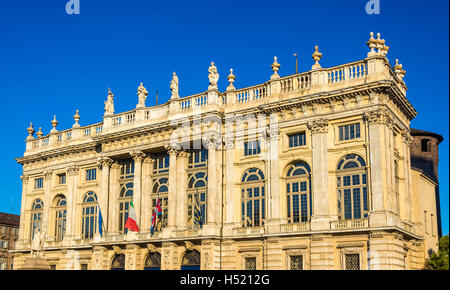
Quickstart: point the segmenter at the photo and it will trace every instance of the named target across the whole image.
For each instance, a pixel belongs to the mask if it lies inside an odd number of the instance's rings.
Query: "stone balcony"
[[[77,122],[72,129],[57,131],[55,126],[51,133],[45,136],[33,137],[34,129],[30,128],[31,132],[26,141],[26,151],[24,155],[19,161],[27,156],[47,151],[60,150],[69,146],[82,147],[90,144],[95,145],[96,141],[103,136],[138,128],[156,128],[168,126],[175,120],[180,120],[186,117],[211,112],[231,113],[237,110],[250,109],[259,106],[270,106],[271,104],[307,101],[321,98],[325,95],[342,94],[353,89],[381,86],[389,86],[398,94],[396,102],[402,102],[413,116],[416,112],[406,99],[406,87],[401,76],[394,72],[386,57],[382,55],[375,55],[362,60],[334,67],[315,69],[307,72],[281,77],[277,77],[259,85],[241,89],[228,88],[226,92],[208,91],[191,96],[173,99],[164,104],[158,106],[138,108],[131,111],[110,115],[105,115],[101,123],[80,127]]]
[[[369,228],[369,219],[344,219],[346,220],[331,221],[330,224],[330,229],[333,230],[345,230],[362,229]]]

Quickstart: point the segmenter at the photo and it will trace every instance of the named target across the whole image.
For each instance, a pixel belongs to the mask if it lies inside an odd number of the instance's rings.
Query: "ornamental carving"
[[[380,110],[368,112],[364,114],[364,119],[370,124],[384,124],[389,126],[393,126],[393,119],[391,113],[386,109],[380,109]]]
[[[308,122],[307,125],[308,129],[314,134],[319,133],[327,133],[328,131],[328,120],[324,119],[319,119],[321,120],[312,121]]]
[[[278,127],[274,127],[267,129],[265,132],[265,137],[268,143],[269,142],[273,141],[278,141],[280,136]]]
[[[74,165],[73,165],[67,169],[67,175],[71,176],[76,175],[78,174],[79,170],[78,166]]]
[[[221,143],[221,135],[216,132],[211,132],[209,133],[204,135],[203,140],[203,144],[205,144],[205,147],[209,149],[211,148],[214,149],[214,148],[216,149],[220,147]]]
[[[135,150],[130,153],[131,157],[133,158],[135,162],[141,162],[146,156],[146,154],[139,150]]]
[[[173,142],[169,143],[171,144],[166,144],[164,147],[167,151],[169,155],[174,155],[178,154],[179,150],[181,150],[181,147],[177,144]]]
[[[183,158],[188,158],[190,154],[187,152],[183,150],[182,150],[178,152],[178,157]]]
[[[47,180],[51,179],[52,175],[52,171],[45,171],[44,174],[44,178]]]
[[[98,161],[97,163],[99,168],[104,166],[109,167],[115,162],[110,158],[105,156],[104,157],[100,157],[99,156]]]
[[[405,144],[409,147],[410,147],[413,141],[413,137],[411,136],[410,132],[409,132],[406,130],[405,129],[402,133],[402,139]]]
[[[235,146],[235,141],[233,137],[229,138],[228,137],[225,141],[225,149],[228,150],[233,150]]]
[[[29,176],[27,175],[21,175],[20,177],[23,183],[23,184],[27,184],[29,179]]]

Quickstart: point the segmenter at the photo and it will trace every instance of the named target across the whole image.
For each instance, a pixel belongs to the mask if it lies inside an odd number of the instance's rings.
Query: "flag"
[[[194,215],[194,222],[200,226],[201,228],[203,224],[203,215],[200,207],[200,203],[198,197],[198,192],[197,190],[197,194],[193,195],[195,196]]]
[[[128,218],[125,224],[125,228],[135,232],[139,232],[139,228],[137,223],[137,219],[135,211],[133,202],[131,200],[130,204],[130,208]]]
[[[102,224],[103,226],[103,221],[101,212],[100,207],[98,204],[98,214],[99,212],[98,219],[98,230],[101,237],[102,237],[103,229]]]
[[[159,196],[158,194],[157,203],[153,212],[152,217],[151,224],[151,228],[150,230],[152,237],[157,226],[157,220],[158,216],[162,215],[162,209],[160,205],[160,201]]]

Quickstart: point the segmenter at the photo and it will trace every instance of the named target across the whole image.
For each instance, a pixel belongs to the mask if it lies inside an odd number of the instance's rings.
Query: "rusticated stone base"
[[[32,257],[34,258],[29,258],[25,259],[23,266],[19,269],[22,270],[48,270],[51,268],[50,267],[46,260],[42,258],[36,257]]]

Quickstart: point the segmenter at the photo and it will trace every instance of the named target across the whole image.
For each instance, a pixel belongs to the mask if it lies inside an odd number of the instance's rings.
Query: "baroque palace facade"
[[[437,183],[420,172],[413,181],[410,151],[412,141],[410,122],[417,114],[406,97],[405,72],[398,62],[392,68],[386,56],[389,49],[384,40],[371,34],[368,44],[370,51],[364,60],[324,69],[319,63],[322,56],[317,47],[313,55],[314,63],[310,71],[282,77],[277,74],[280,66],[275,57],[269,82],[238,90],[233,85],[235,78],[231,69],[227,90],[220,93],[217,88],[218,74],[214,62],[209,69],[209,86],[206,92],[186,97],[178,96],[178,78],[174,72],[170,87],[173,94],[167,103],[151,107],[144,106],[148,93],[142,83],[138,89],[138,103],[135,110],[123,113],[114,113],[114,94],[109,90],[102,123],[80,127],[78,110],[72,129],[58,131],[56,117],[52,122],[53,129],[46,136],[29,125],[24,156],[16,160],[23,165],[22,203],[19,235],[13,268],[20,269],[33,250],[41,253],[52,269],[419,269],[423,267],[428,249],[436,249],[438,226],[438,203],[435,197]],[[132,232],[123,228],[133,202],[140,231]],[[155,232],[151,233],[151,218],[159,198],[162,210]],[[39,249],[33,249],[34,240],[43,239]]]

